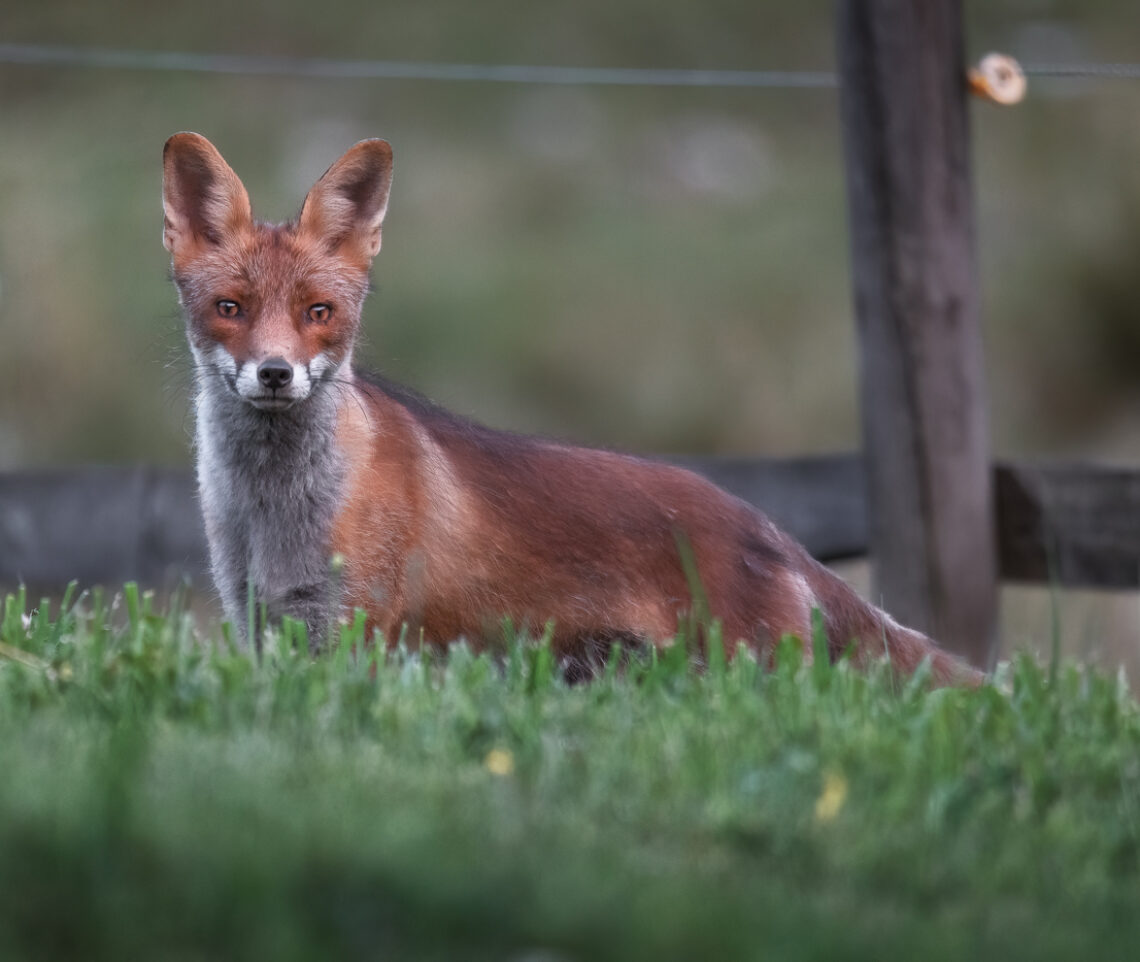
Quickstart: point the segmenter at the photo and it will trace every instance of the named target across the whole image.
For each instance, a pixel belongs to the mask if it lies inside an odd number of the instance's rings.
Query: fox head
[[[245,187],[211,142],[196,133],[177,133],[164,147],[163,243],[172,256],[173,276],[187,320],[189,341],[200,371],[252,406],[265,411],[283,410],[306,400],[349,362],[368,285],[370,262],[379,249],[392,172],[392,150],[387,142],[375,139],[358,142],[327,170],[308,194],[296,220],[280,225],[255,222]]]

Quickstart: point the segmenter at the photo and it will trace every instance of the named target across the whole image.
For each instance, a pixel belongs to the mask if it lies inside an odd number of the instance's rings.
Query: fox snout
[[[236,373],[230,385],[242,399],[262,410],[281,410],[303,401],[310,397],[323,379],[334,373],[332,364],[326,356],[321,353],[307,363],[291,362],[278,354],[261,360],[248,360],[240,364],[232,362]]]
[[[272,356],[260,362],[251,362],[243,366],[242,376],[238,379],[239,393],[256,407],[265,410],[274,410],[287,407],[308,397],[312,388],[312,380],[308,375],[306,365],[297,365],[297,372],[291,363],[281,356]],[[253,368],[252,377],[246,368]]]
[[[257,376],[259,381],[264,387],[274,391],[285,387],[293,380],[293,367],[282,357],[272,357],[262,362],[257,369]]]

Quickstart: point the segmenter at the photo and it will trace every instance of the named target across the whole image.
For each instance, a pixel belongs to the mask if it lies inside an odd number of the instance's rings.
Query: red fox
[[[983,676],[867,603],[763,514],[693,473],[649,460],[498,431],[458,417],[401,387],[355,372],[351,362],[372,260],[379,250],[393,167],[389,143],[375,138],[355,144],[317,181],[293,222],[267,225],[254,219],[246,189],[210,141],[192,132],[170,137],[164,148],[164,235],[195,361],[197,472],[215,582],[228,618],[243,632],[250,597],[274,619],[287,614],[304,622],[316,646],[332,613],[359,607],[389,642],[405,630],[430,643],[487,639],[509,618],[516,626],[552,626],[552,646],[561,657],[587,656],[616,642],[639,645],[668,643],[696,603],[692,572],[697,571],[708,615],[720,619],[726,641],[742,641],[767,658],[783,635],[811,638],[813,608],[822,611],[832,659],[853,644],[856,663],[886,656],[900,672],[911,673],[929,658],[935,683],[977,683]]]

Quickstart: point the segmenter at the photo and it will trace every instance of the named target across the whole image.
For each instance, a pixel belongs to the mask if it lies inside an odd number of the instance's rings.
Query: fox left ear
[[[381,227],[385,215],[392,175],[392,149],[385,140],[371,139],[357,143],[329,168],[307,195],[299,219],[299,228],[302,232],[326,238],[331,248],[351,244],[368,259],[374,257],[381,247]]]

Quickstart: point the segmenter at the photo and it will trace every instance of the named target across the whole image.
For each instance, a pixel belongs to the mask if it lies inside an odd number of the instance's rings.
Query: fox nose
[[[272,390],[283,388],[291,382],[293,375],[292,367],[284,358],[274,357],[261,362],[257,370],[258,380],[263,386]]]

